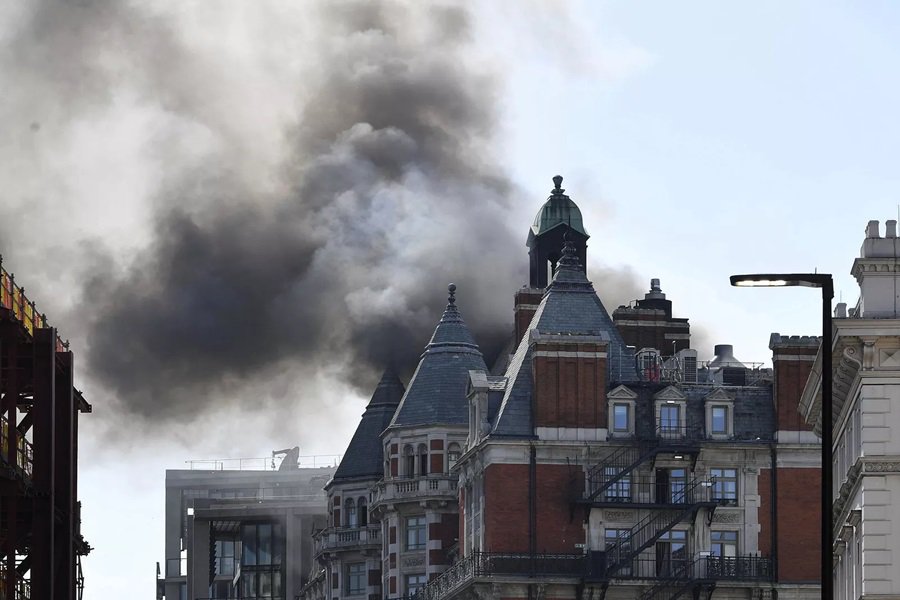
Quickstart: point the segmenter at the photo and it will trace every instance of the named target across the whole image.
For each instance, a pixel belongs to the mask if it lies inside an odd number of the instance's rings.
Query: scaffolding
[[[68,343],[63,341],[8,271],[4,268],[0,256],[0,600],[27,599],[41,600],[81,598],[83,590],[81,559],[91,548],[81,534],[80,503],[77,498],[78,415],[93,410],[73,384],[73,356]]]

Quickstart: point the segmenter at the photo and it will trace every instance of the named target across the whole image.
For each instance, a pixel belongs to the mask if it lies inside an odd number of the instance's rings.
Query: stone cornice
[[[885,456],[878,459],[867,457],[860,457],[848,471],[847,479],[842,485],[832,505],[832,528],[839,528],[847,517],[851,507],[847,505],[849,499],[853,497],[860,484],[863,477],[869,475],[882,475],[888,473],[900,474],[900,456]]]

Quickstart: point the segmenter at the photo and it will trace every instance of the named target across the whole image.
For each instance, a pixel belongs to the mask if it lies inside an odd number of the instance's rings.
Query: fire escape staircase
[[[649,588],[640,596],[638,600],[675,600],[690,590],[694,599],[700,598],[700,592],[705,591],[707,600],[710,598],[715,587],[715,581],[699,581],[694,578],[693,574],[698,565],[696,560],[684,565],[685,566]]]
[[[694,519],[701,508],[705,507],[710,510],[709,519],[717,503],[708,499],[710,484],[707,480],[694,479],[688,482],[683,489],[671,490],[670,504],[662,504],[631,528],[627,535],[620,537],[614,545],[606,550],[607,576],[614,576],[618,570],[629,565],[642,552],[654,544],[664,535],[689,515]]]

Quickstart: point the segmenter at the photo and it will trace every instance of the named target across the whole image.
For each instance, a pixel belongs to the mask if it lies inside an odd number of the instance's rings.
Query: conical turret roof
[[[423,354],[390,427],[413,426],[433,424],[452,425],[464,425],[468,423],[468,410],[466,398],[466,390],[469,370],[487,370],[483,357],[464,321],[455,302],[456,285],[450,283],[448,304]]]
[[[404,393],[404,386],[393,370],[389,369],[384,372],[370,400],[358,426],[334,475],[332,481],[351,479],[375,478],[383,476],[381,440],[380,435],[389,424]]]

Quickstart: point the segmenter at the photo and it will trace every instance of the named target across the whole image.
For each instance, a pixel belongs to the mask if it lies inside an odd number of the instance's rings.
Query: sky
[[[657,276],[678,317],[689,317],[700,359],[712,358],[712,344],[730,343],[742,361],[767,363],[769,334],[819,334],[821,305],[814,289],[732,289],[727,276],[743,272],[822,272],[834,274],[836,299],[854,305],[859,289],[849,273],[868,219],[896,219],[900,210],[898,79],[900,9],[890,2],[656,2],[527,0],[477,3],[325,2],[38,2],[0,6],[0,77],[7,85],[0,101],[0,252],[3,263],[74,347],[78,385],[95,410],[81,419],[80,480],[84,534],[95,549],[84,561],[87,598],[108,599],[153,593],[156,561],[163,561],[164,472],[191,459],[266,456],[274,449],[300,445],[302,455],[342,453],[382,368],[391,364],[408,378],[446,300],[446,283],[458,283],[457,302],[485,352],[495,352],[512,326],[512,292],[525,282],[527,229],[558,174],[585,217],[590,275],[608,310],[641,296]]]

